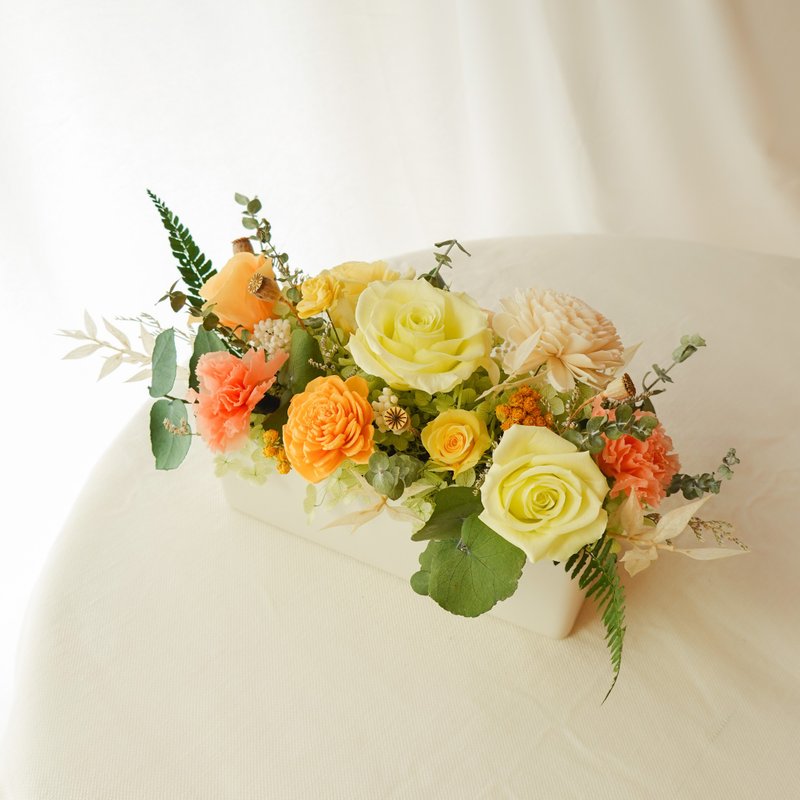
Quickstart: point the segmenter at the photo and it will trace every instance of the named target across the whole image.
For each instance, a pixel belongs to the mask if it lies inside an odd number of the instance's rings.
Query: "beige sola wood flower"
[[[572,391],[577,380],[600,389],[607,384],[615,370],[623,365],[623,348],[615,327],[608,319],[577,298],[548,290],[530,289],[524,292],[518,289],[513,296],[501,300],[502,311],[494,315],[492,322],[494,330],[505,341],[501,351],[504,370],[511,376],[533,372],[545,364],[549,382],[560,392]]]

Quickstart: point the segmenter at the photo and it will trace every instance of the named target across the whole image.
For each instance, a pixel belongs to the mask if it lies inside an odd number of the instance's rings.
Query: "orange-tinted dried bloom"
[[[375,413],[367,399],[369,388],[364,378],[354,376],[344,381],[338,376],[332,375],[317,378],[311,381],[303,392],[293,396],[290,402],[287,421],[283,428],[283,440],[287,457],[292,467],[309,482],[317,483],[335,471],[348,458],[358,464],[365,464],[374,450],[372,421]]]

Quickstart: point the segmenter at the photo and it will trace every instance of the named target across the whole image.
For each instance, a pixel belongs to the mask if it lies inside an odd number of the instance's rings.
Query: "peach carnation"
[[[622,493],[629,496],[633,490],[641,502],[655,509],[660,504],[673,477],[680,468],[679,457],[673,452],[673,443],[660,423],[653,430],[647,440],[641,441],[627,434],[614,441],[603,436],[605,443],[604,449],[594,457],[603,474],[614,480],[609,497],[615,497]],[[613,420],[616,414],[612,409],[602,409],[600,399],[596,398],[593,405],[593,416],[604,414]],[[634,411],[635,419],[645,416],[654,416],[648,412]]]
[[[309,482],[316,483],[333,473],[347,458],[359,464],[366,463],[373,451],[373,410],[367,399],[369,388],[364,378],[353,376],[344,381],[338,376],[332,375],[317,378],[311,381],[303,392],[292,397],[289,407],[287,423],[283,427],[283,441],[286,454],[292,467]]]
[[[221,452],[229,451],[241,446],[247,438],[251,413],[275,381],[275,375],[289,356],[283,351],[279,351],[267,362],[263,350],[252,349],[247,351],[241,359],[225,351],[206,353],[199,358],[196,370],[199,383],[196,410],[197,429],[212,451]]]

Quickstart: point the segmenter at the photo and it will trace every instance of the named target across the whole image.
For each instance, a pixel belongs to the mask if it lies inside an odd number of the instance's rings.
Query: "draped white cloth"
[[[140,401],[141,393],[112,377],[95,387],[98,363],[58,361],[71,344],[51,336],[56,329],[79,327],[83,307],[110,317],[146,311],[176,277],[163,233],[143,189],[153,188],[190,226],[199,244],[218,263],[228,255],[228,241],[240,232],[231,192],[260,193],[279,243],[309,272],[352,258],[375,259],[454,236],[466,239],[517,234],[604,233],[682,238],[785,255],[800,255],[800,108],[796,100],[800,6],[791,0],[515,1],[389,0],[233,0],[223,3],[159,0],[123,2],[28,0],[0,7],[0,230],[5,365],[0,403],[11,488],[2,497],[9,534],[0,544],[0,725],[10,702],[14,648],[28,596],[51,543],[92,464]]]
[[[644,341],[630,371],[638,378],[651,362],[670,352],[682,332],[700,330],[710,345],[672,372],[676,382],[658,401],[659,413],[690,472],[713,469],[731,444],[743,458],[733,481],[703,509],[704,517],[730,519],[753,552],[724,561],[700,562],[665,553],[651,569],[627,582],[628,628],[620,681],[604,706],[599,705],[611,678],[600,623],[588,602],[570,639],[555,642],[489,617],[469,621],[451,616],[395,578],[227,509],[206,450],[195,446],[180,471],[157,474],[152,468],[145,413],[139,413],[98,464],[50,558],[33,605],[21,650],[17,697],[1,765],[7,791],[14,800],[285,798],[654,798],[788,798],[800,795],[795,753],[800,727],[800,639],[796,622],[798,435],[791,422],[796,410],[794,377],[787,370],[800,346],[800,334],[788,321],[800,301],[800,274],[796,260],[666,242],[570,237],[474,242],[472,263],[458,262],[457,282],[490,306],[512,287],[536,282],[579,294],[616,321],[625,342]]]

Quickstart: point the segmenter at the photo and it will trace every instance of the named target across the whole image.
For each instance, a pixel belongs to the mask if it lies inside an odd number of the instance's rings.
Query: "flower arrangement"
[[[356,491],[377,500],[372,510],[354,515],[362,522],[383,509],[410,521],[411,540],[427,542],[410,586],[454,614],[477,617],[514,593],[526,560],[558,562],[600,607],[615,683],[619,672],[625,629],[625,598],[619,567],[634,576],[667,551],[705,560],[747,551],[728,523],[695,516],[709,494],[717,493],[739,460],[731,448],[713,473],[683,474],[673,443],[658,417],[652,400],[673,382],[671,371],[707,344],[699,335],[683,336],[668,366],[655,365],[637,384],[625,370],[634,350],[624,348],[612,322],[578,298],[539,288],[519,289],[493,313],[447,283],[443,271],[453,267],[452,253],[470,254],[454,239],[435,244],[434,267],[422,274],[400,273],[384,263],[347,262],[309,277],[289,265],[289,256],[276,247],[260,201],[236,194],[247,236],[234,241],[234,254],[218,273],[196,245],[187,229],[156,195],[148,192],[168,233],[180,277],[162,297],[176,313],[188,313],[189,329],[163,328],[150,314],[137,317],[145,353],[134,352],[125,333],[105,322],[116,343],[98,339],[97,326],[87,313],[85,329],[63,332],[87,342],[66,356],[80,358],[102,348],[110,349],[100,377],[126,362],[140,367],[131,380],[149,380],[151,443],[157,469],[175,469],[183,460],[195,434],[218,456],[218,471],[233,468],[255,480],[295,470],[308,484],[307,511]],[[710,536],[714,546],[678,547],[674,541],[688,529],[700,543]],[[678,493],[688,502],[664,512],[661,502]],[[178,348],[187,350],[188,367],[178,368]]]

